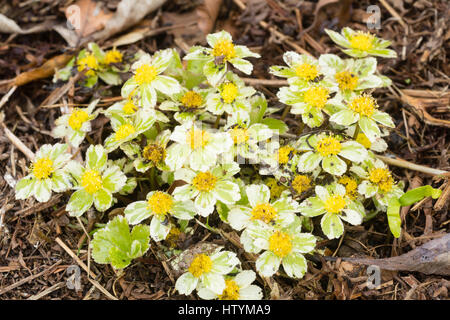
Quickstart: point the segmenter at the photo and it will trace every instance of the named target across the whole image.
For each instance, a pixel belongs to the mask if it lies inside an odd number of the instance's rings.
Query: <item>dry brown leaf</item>
[[[118,4],[116,12],[107,18],[103,18],[102,24],[105,25],[101,29],[91,34],[87,37],[80,38],[77,33],[63,25],[54,26],[54,28],[67,42],[70,46],[74,47],[77,45],[82,45],[90,41],[96,41],[105,40],[118,33],[136,24],[143,19],[146,15],[162,6],[166,0],[123,0]],[[90,0],[79,0],[82,1],[92,1]]]
[[[59,69],[65,66],[69,61],[73,55],[63,54],[54,57],[51,59],[46,61],[42,66],[26,72],[19,74],[13,81],[11,86],[21,86],[35,80],[40,79],[46,78],[54,74],[55,70]]]
[[[223,1],[221,0],[204,0],[203,4],[197,7],[196,12],[199,18],[198,22],[198,26],[202,32],[206,35],[212,32],[221,6]]]
[[[91,34],[104,28],[107,21],[111,19],[113,13],[106,12],[101,9],[98,4],[92,0],[79,0],[73,5],[69,6],[66,10],[66,16],[69,21],[74,25],[75,31],[79,37],[85,37]]]
[[[432,240],[419,247],[404,254],[396,257],[381,259],[342,258],[343,260],[348,262],[366,265],[374,265],[378,266],[382,269],[400,271],[417,271],[425,274],[450,275],[450,234],[445,234],[445,235],[437,239]]]

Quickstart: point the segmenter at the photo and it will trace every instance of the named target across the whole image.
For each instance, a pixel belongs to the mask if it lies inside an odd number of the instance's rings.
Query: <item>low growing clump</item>
[[[56,120],[54,136],[66,139],[67,144],[44,145],[37,153],[29,174],[16,184],[16,199],[34,197],[41,202],[48,201],[53,192],[73,191],[66,208],[71,217],[80,217],[88,211],[105,212],[119,202],[115,195],[128,199],[123,212],[93,234],[92,257],[97,263],[109,263],[116,269],[126,268],[133,259],[143,256],[151,246],[157,245],[169,256],[183,254],[174,243],[181,231],[191,238],[195,222],[218,234],[226,223],[240,235],[240,243],[246,252],[256,254],[255,269],[261,276],[268,277],[280,272],[291,278],[302,278],[307,270],[307,255],[316,252],[316,241],[323,237],[334,239],[342,236],[346,224],[358,225],[380,212],[386,212],[390,229],[396,238],[401,234],[399,208],[431,194],[435,199],[440,193],[429,187],[404,194],[402,182],[396,181],[386,164],[375,155],[386,150],[387,144],[383,139],[395,125],[390,116],[381,110],[372,94],[374,89],[390,85],[391,81],[378,73],[376,56],[391,58],[397,55],[386,47],[391,43],[367,33],[344,28],[342,34],[326,31],[351,59],[343,59],[333,54],[323,54],[318,59],[288,51],[283,56],[286,66],[271,66],[270,73],[287,79],[288,85],[280,88],[276,97],[295,115],[299,115],[301,131],[297,135],[287,134],[287,125],[281,120],[270,116],[276,109],[269,107],[264,96],[233,73],[234,68],[250,75],[254,66],[246,59],[260,57],[244,46],[235,45],[227,32],[223,31],[206,36],[209,47],[193,47],[182,61],[174,49],[161,50],[152,55],[144,54],[131,66],[132,76],[122,85],[122,100],[104,110],[97,108],[98,99],[85,108],[76,108]],[[237,254],[220,247],[188,255],[175,286],[179,293],[188,295],[195,290],[203,299],[262,299],[262,290],[252,283],[257,277],[252,270],[243,270]],[[60,75],[77,65],[78,72],[84,72],[86,84],[90,86],[100,79],[117,79],[122,56],[119,51],[105,52],[92,43]],[[67,148],[78,148],[89,136],[92,122],[100,113],[109,118],[112,130],[102,145],[89,145],[82,162],[73,159]],[[312,230],[312,220],[320,219],[321,230]],[[209,225],[215,215],[225,224]]]

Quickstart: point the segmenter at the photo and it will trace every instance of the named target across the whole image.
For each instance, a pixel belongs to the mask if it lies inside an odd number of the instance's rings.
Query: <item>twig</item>
[[[384,0],[379,0],[382,5],[387,9],[392,16],[396,18],[401,25],[401,26],[405,28],[406,32],[407,32],[408,29],[406,24],[403,20],[401,16],[396,12],[394,8],[393,8]]]
[[[55,240],[78,264],[81,267],[93,278],[97,278],[97,276],[91,271],[89,269],[75,254],[58,236]],[[103,287],[95,280],[91,279],[88,275],[88,280],[98,289],[110,299],[113,300],[118,300],[117,298],[112,295]]]
[[[250,85],[253,86],[261,85],[264,86],[272,86],[276,87],[288,85],[288,84],[287,80],[279,80],[263,79],[243,78],[241,78],[245,83]]]
[[[93,278],[97,278],[97,276],[91,271],[89,269],[84,263],[62,240],[58,237],[55,240],[73,259],[77,262],[79,266],[83,268],[88,274],[89,276]]]
[[[24,284],[37,278],[49,272],[53,269],[58,265],[62,263],[62,260],[60,260],[48,268],[37,274],[33,275],[31,275],[7,287],[0,290],[0,295],[1,295]]]
[[[378,155],[376,157],[388,164],[408,169],[417,171],[431,175],[441,175],[446,174],[449,172],[443,170],[431,168],[425,166],[419,165],[400,159],[395,159],[384,156]]]
[[[59,289],[63,288],[66,284],[65,282],[60,282],[46,289],[38,294],[32,296],[27,299],[28,300],[38,300],[47,295]]]
[[[264,21],[260,21],[259,24],[263,28],[268,30],[273,34],[279,38],[279,39],[287,44],[300,53],[312,56],[309,52],[301,47],[291,40],[290,39],[289,37],[278,31],[273,27],[269,26],[269,24],[268,23]],[[240,0],[233,0],[236,5],[242,10],[246,10],[246,5]]]
[[[2,98],[0,101],[0,109],[2,108],[4,104],[8,101],[10,96],[13,94],[17,87],[18,86],[13,86]]]
[[[20,150],[30,161],[34,160],[35,155],[22,141],[9,130],[3,122],[0,124],[2,124],[5,134],[12,144]]]

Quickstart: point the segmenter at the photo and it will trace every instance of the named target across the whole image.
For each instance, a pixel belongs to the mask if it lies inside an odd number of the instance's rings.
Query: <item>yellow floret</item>
[[[32,166],[32,172],[35,177],[39,180],[45,179],[49,178],[54,171],[53,165],[53,161],[49,158],[47,157],[43,157],[45,158],[38,159]]]

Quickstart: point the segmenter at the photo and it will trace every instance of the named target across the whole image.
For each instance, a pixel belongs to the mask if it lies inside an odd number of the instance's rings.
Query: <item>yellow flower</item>
[[[236,85],[233,83],[230,82],[223,84],[220,95],[221,94],[222,99],[224,102],[229,104],[233,102],[236,98],[238,94],[238,89]]]
[[[75,109],[71,114],[68,120],[68,123],[70,127],[74,130],[79,130],[81,127],[83,123],[87,121],[89,117],[88,113],[83,110]]]
[[[291,152],[295,151],[294,148],[288,145],[279,148],[278,153],[278,162],[281,164],[287,164],[289,160],[289,156]]]
[[[77,65],[77,70],[80,72],[88,68],[91,69],[84,73],[88,76],[94,76],[95,74],[95,70],[99,69],[98,68],[98,64],[97,60],[93,54],[88,53],[85,57],[78,60]]]
[[[283,258],[289,254],[292,250],[292,245],[291,238],[288,234],[281,231],[276,231],[269,239],[269,250],[273,252],[276,255],[281,258]]]
[[[317,86],[319,87],[312,87],[305,91],[304,96],[304,102],[311,106],[319,109],[323,109],[327,102],[329,97],[329,90],[323,87]]]
[[[212,261],[210,257],[204,254],[197,254],[194,258],[189,267],[189,272],[197,278],[201,276],[203,274],[207,273],[211,270],[212,266]]]
[[[362,96],[355,97],[351,102],[348,107],[357,113],[358,113],[362,116],[371,117],[378,106],[374,98],[369,95],[360,95]]]
[[[251,219],[254,220],[258,220],[262,221],[266,223],[269,223],[275,220],[278,215],[277,211],[276,210],[271,204],[267,203],[262,203],[264,204],[257,204],[252,210],[251,215]]]
[[[147,64],[144,64],[140,66],[140,67],[136,69],[134,77],[136,81],[139,85],[148,84],[152,82],[156,77],[157,75],[157,71],[155,67]]]
[[[352,34],[349,39],[351,48],[357,49],[359,50],[366,51],[370,50],[373,46],[374,36],[369,33],[361,32],[363,31],[359,31]]]
[[[119,141],[126,138],[130,135],[136,132],[135,128],[133,125],[129,124],[122,124],[118,129],[115,134],[115,140],[118,141]]]
[[[317,67],[308,63],[304,63],[297,65],[295,68],[295,72],[298,78],[308,81],[311,81],[315,79],[318,75],[318,71]]]
[[[378,185],[380,189],[384,192],[388,192],[391,191],[394,182],[392,177],[391,174],[388,169],[380,168],[376,168],[369,171],[369,180],[373,183]]]
[[[171,210],[173,206],[173,201],[172,197],[164,192],[158,191],[156,191],[148,200],[148,205],[149,209],[157,215],[165,215]]]
[[[336,213],[334,214],[341,212],[344,208],[346,204],[345,200],[342,196],[338,195],[334,195],[336,196],[332,196],[325,201],[325,210],[330,213]]]
[[[305,191],[306,191],[311,188],[311,180],[308,176],[304,175],[296,175],[291,184],[292,188],[299,194],[300,194]]]
[[[115,49],[114,49],[106,52],[104,61],[106,62],[104,63],[108,65],[112,63],[117,63],[122,62],[123,56],[121,52]]]
[[[45,179],[50,177],[53,172],[54,172],[53,163],[51,159],[47,157],[39,159],[32,165],[32,172],[35,177],[39,180]]]
[[[338,154],[341,150],[342,147],[340,142],[335,138],[330,136],[324,138],[319,141],[316,147],[316,150],[324,157],[326,157],[330,155],[334,155]]]
[[[182,105],[188,108],[196,108],[200,107],[203,103],[203,101],[202,96],[198,93],[192,90],[185,93],[181,100]]]
[[[86,170],[84,174],[82,176],[82,181],[81,183],[84,188],[88,193],[93,194],[99,190],[103,187],[102,180],[102,178],[98,171],[94,170]]]
[[[247,129],[243,128],[236,127],[232,129],[229,132],[233,140],[235,145],[241,144],[247,142],[249,139],[249,135]]]
[[[213,56],[218,57],[224,57],[224,62],[228,61],[232,59],[236,56],[234,45],[230,40],[224,39],[219,41],[214,45],[214,47],[212,51]]]
[[[342,184],[345,186],[346,190],[346,196],[353,200],[354,199],[356,198],[357,194],[357,189],[358,185],[356,180],[352,178],[347,176],[342,176],[338,181],[338,183]]]
[[[343,71],[335,74],[335,78],[338,83],[340,89],[343,90],[354,90],[358,84],[358,77],[354,74],[348,71]]]
[[[225,282],[226,286],[221,295],[218,296],[219,300],[238,300],[240,296],[240,288],[234,280],[225,280]]]
[[[137,110],[138,109],[136,105],[134,104],[132,100],[128,100],[124,105],[123,108],[122,108],[125,113],[129,115],[134,114]]]
[[[143,157],[148,160],[155,164],[157,164],[164,160],[166,156],[166,152],[165,148],[160,145],[156,143],[150,143],[144,148],[143,153]]]
[[[211,191],[215,187],[217,180],[217,179],[214,175],[209,172],[199,172],[193,180],[192,183],[199,191],[207,191],[205,192]]]

